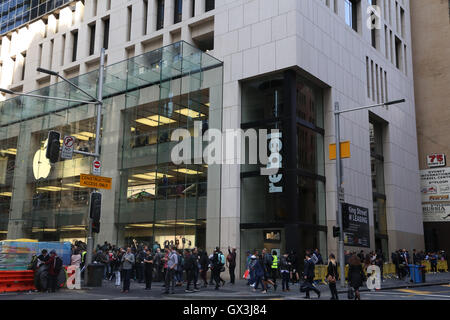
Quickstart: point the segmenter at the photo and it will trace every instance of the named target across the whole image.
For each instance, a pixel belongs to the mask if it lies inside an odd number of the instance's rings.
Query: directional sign
[[[348,158],[352,157],[351,156],[350,151],[350,141],[340,142],[340,149],[341,159]],[[329,159],[332,160],[336,160],[336,144],[330,144],[329,147]]]
[[[93,165],[92,169],[93,167],[92,173],[95,175],[100,175],[101,173],[101,162],[99,160],[95,160],[93,161]]]
[[[64,159],[72,159],[73,155],[74,145],[75,141],[75,137],[71,136],[65,136],[63,142],[61,154],[61,158]]]
[[[91,187],[89,188],[105,189],[110,190],[111,188],[112,182],[112,178],[107,177],[103,177],[94,175],[80,174],[80,186]]]

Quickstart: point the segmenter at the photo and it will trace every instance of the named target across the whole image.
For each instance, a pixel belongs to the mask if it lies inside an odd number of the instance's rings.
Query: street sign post
[[[64,159],[72,159],[73,155],[75,139],[75,137],[71,136],[65,136],[63,142],[61,153],[61,158]]]
[[[101,173],[101,162],[98,160],[94,160],[93,163],[92,169],[92,173],[95,175],[100,175]]]

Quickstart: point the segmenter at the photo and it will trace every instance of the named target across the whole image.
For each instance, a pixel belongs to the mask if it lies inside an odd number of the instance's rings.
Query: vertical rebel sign
[[[275,184],[281,184],[281,182],[283,175],[277,172],[282,168],[282,156],[280,152],[282,148],[282,142],[281,140],[282,136],[282,132],[277,132],[268,135],[267,137],[269,141],[269,149],[271,153],[269,156],[269,160],[267,165],[267,169],[275,169],[275,173],[269,176],[269,193],[279,193],[283,192],[283,187],[279,185],[278,186]]]
[[[344,244],[348,246],[366,247],[370,247],[370,239],[369,216],[369,210],[366,208],[356,206],[351,204],[343,203],[342,206],[342,212],[344,235]]]

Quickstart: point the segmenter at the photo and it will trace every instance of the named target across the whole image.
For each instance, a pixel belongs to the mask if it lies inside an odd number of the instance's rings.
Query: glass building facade
[[[101,190],[103,195],[101,231],[108,233],[106,239],[117,239],[118,243],[140,242],[177,244],[181,247],[205,246],[207,217],[216,222],[220,214],[220,166],[215,164],[174,164],[171,159],[171,150],[179,141],[171,141],[171,134],[178,129],[186,129],[195,138],[205,133],[208,128],[221,129],[222,113],[222,63],[184,42],[179,42],[106,67],[105,76],[100,149],[102,165],[102,175],[113,178],[112,190]],[[93,158],[74,154],[73,159],[62,160],[51,166],[45,156],[46,141],[49,130],[59,131],[62,136],[71,135],[76,137],[76,150],[93,152],[96,120],[94,106],[24,97],[18,97],[1,103],[0,108],[0,237],[24,237],[42,240],[85,240],[87,236],[89,196],[92,189],[80,186],[80,174],[90,174]],[[39,95],[79,99],[87,99],[83,94],[63,82],[32,92]],[[94,96],[97,89],[98,70],[70,80]],[[196,124],[201,129],[200,134],[193,128]]]
[[[58,8],[75,1],[73,0],[2,0],[0,3],[0,34],[3,34],[20,26],[37,19]]]
[[[322,89],[298,74],[293,69],[284,72],[247,81],[242,83],[242,129],[267,129],[269,134],[271,129],[278,129],[281,134],[281,168],[279,172],[282,176],[276,185],[283,189],[271,190],[269,177],[260,174],[261,165],[241,165],[241,252],[265,248],[283,253],[291,250],[301,253],[306,249],[317,248],[322,252],[326,252],[326,235],[327,231],[325,197],[323,94]],[[240,258],[245,263],[245,255]],[[246,144],[246,153],[250,152]]]

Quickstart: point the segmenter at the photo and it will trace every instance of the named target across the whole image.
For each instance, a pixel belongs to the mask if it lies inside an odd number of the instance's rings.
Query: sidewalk
[[[166,299],[213,300],[217,299],[226,300],[244,300],[285,299],[302,299],[305,294],[299,292],[299,284],[290,285],[290,292],[282,292],[281,287],[281,279],[277,280],[278,287],[275,292],[272,287],[267,294],[262,294],[260,289],[253,293],[253,288],[249,287],[246,280],[238,280],[234,286],[228,282],[218,290],[214,290],[215,285],[210,285],[206,288],[200,287],[200,292],[190,293],[185,293],[185,285],[175,288],[175,294],[163,294],[163,283],[159,282],[152,283],[152,291],[144,291],[145,285],[131,280],[131,286],[130,295],[156,299]],[[439,273],[435,274],[426,274],[426,283],[415,284],[405,280],[393,279],[386,279],[382,284],[382,290],[390,290],[400,288],[408,288],[447,284],[450,284],[450,273]],[[99,288],[83,288],[83,290],[96,295],[101,294],[107,296],[128,295],[121,293],[121,287],[114,287],[114,281],[103,281],[103,287]],[[321,299],[328,300],[331,296],[327,285],[321,284],[316,286],[321,292]],[[340,294],[347,293],[347,288],[339,289],[338,283],[338,291]],[[364,285],[360,291],[369,291]],[[314,300],[316,295],[311,292],[311,296]]]

